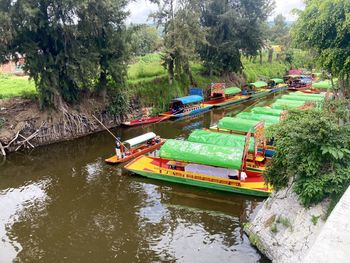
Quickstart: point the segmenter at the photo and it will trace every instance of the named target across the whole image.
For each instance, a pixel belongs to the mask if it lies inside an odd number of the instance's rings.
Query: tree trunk
[[[261,66],[263,62],[262,50],[260,48],[259,53],[259,58],[260,62],[259,60]]]
[[[270,48],[268,50],[268,63],[271,64],[272,64],[273,56],[273,50],[274,49]]]
[[[168,63],[168,74],[169,84],[171,85],[173,84],[174,76],[174,60],[172,59],[170,59]]]
[[[186,61],[184,65],[185,72],[188,76],[190,81],[190,84],[193,86],[195,86],[194,83],[193,75],[191,70],[190,65],[188,61]]]

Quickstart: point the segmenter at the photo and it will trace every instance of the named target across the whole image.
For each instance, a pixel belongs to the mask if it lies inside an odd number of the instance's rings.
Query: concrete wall
[[[313,262],[322,263],[346,263],[350,262],[350,187],[349,187],[328,218],[326,222],[312,247],[311,247],[304,260],[303,263],[315,263]]]

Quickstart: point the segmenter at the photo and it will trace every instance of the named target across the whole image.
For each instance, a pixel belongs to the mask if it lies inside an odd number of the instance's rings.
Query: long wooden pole
[[[129,148],[125,146],[112,132],[99,120],[96,116],[92,115],[97,122],[109,132],[112,137],[113,135],[113,138],[117,141],[126,149],[127,149]]]
[[[98,123],[110,133],[114,138],[115,139],[120,142],[120,140],[106,127],[98,118],[93,115],[92,115],[97,122],[98,120]]]

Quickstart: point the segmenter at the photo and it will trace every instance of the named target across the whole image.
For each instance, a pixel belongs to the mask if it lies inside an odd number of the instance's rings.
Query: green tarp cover
[[[276,116],[280,116],[282,114],[283,110],[274,109],[270,108],[262,107],[254,107],[251,111],[254,113],[258,114],[262,114]]]
[[[273,81],[277,84],[283,83],[285,81],[282,79],[278,78],[274,78],[270,80]]]
[[[238,114],[237,113],[237,117],[243,119],[253,120],[260,121],[264,121],[269,124],[275,124],[280,122],[280,118],[278,116],[274,116],[262,114],[257,114],[249,112],[242,112]]]
[[[183,161],[206,165],[228,168],[235,169],[240,169],[241,165],[244,147],[243,146],[238,148],[196,143],[185,141],[169,139],[160,149],[160,157],[173,160]]]
[[[312,94],[304,93],[300,91],[298,91],[290,95],[302,96],[317,97],[325,98],[325,94]]]
[[[228,134],[208,131],[202,130],[196,130],[192,132],[188,138],[188,141],[193,142],[207,144],[211,144],[220,146],[237,147],[244,147],[246,138],[246,136],[237,134]],[[254,139],[252,136],[249,142],[249,152],[254,152]]]
[[[241,89],[237,87],[228,87],[230,88],[226,88],[224,89],[225,95],[233,95],[237,94],[241,92]]]
[[[294,109],[302,106],[306,103],[303,101],[298,101],[288,100],[278,99],[278,100],[270,106],[274,109]]]
[[[312,97],[308,96],[292,95],[284,95],[280,98],[284,100],[302,101],[306,102],[309,101],[316,101],[316,102],[320,101],[324,101],[324,98],[322,97]]]
[[[315,88],[322,89],[330,89],[332,88],[331,81],[329,80],[324,80],[326,81],[322,81],[315,83],[314,83],[311,85]]]
[[[249,130],[257,124],[259,123],[259,121],[249,120],[239,118],[225,117],[224,118],[220,120],[217,127],[221,129],[225,129],[230,130],[244,132],[249,132]],[[255,132],[255,129],[254,128],[250,131]]]
[[[257,87],[255,88],[259,88],[266,87],[268,84],[266,82],[262,81],[256,81],[258,82],[250,83],[250,85]]]

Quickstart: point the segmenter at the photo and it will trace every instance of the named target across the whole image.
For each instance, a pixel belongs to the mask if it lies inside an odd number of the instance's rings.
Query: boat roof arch
[[[260,88],[268,86],[268,84],[266,82],[262,81],[257,81],[253,83],[248,84],[257,88]]]
[[[277,84],[283,83],[285,81],[283,79],[279,78],[273,78],[269,80],[272,81],[273,81]]]
[[[192,103],[195,103],[200,102],[204,100],[202,96],[196,95],[189,95],[191,96],[182,97],[173,99],[172,102],[180,102],[184,105]]]
[[[133,147],[134,146],[145,142],[149,140],[154,139],[157,135],[155,133],[151,132],[144,134],[128,140],[123,142],[123,144],[129,147]]]

